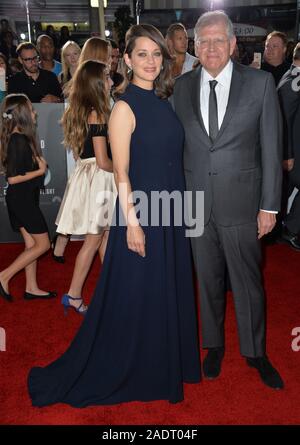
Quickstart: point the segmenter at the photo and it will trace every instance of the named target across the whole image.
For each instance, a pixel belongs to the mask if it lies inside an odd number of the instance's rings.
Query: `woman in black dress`
[[[125,91],[113,109],[109,125],[109,136],[112,150],[114,171],[120,202],[127,224],[112,224],[100,279],[85,318],[73,342],[63,355],[45,368],[33,368],[29,375],[29,392],[34,406],[44,406],[59,402],[78,407],[113,404],[131,401],[167,400],[173,403],[183,400],[183,382],[194,383],[200,382],[200,366],[190,247],[184,224],[176,225],[171,211],[165,211],[170,217],[170,225],[154,224],[138,221],[126,191],[141,192],[150,199],[152,191],[178,192],[181,196],[185,189],[182,158],[183,152],[184,131],[167,98],[172,93],[171,60],[163,36],[156,28],[144,24],[134,26],[127,32],[125,58],[128,67],[126,71]]]
[[[25,268],[26,280],[26,289],[24,295],[24,299],[45,298],[51,298],[56,296],[56,292],[49,292],[39,289],[36,278],[37,258],[49,249],[50,245],[47,226],[39,206],[39,197],[42,180],[47,167],[45,160],[41,157],[37,148],[35,133],[35,113],[28,97],[22,94],[11,94],[4,99],[1,108],[0,160],[7,179],[8,185],[6,196],[6,201],[10,220],[13,230],[21,232],[25,243],[25,250],[5,269],[0,272],[0,294],[6,301],[12,301],[12,297],[9,292],[9,281],[16,273]]]

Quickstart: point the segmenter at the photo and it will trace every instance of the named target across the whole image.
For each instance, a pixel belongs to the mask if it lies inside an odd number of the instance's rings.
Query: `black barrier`
[[[62,144],[63,136],[62,129],[59,123],[64,110],[64,104],[45,104],[40,103],[33,104],[38,116],[38,124],[37,133],[41,148],[48,165],[48,170],[45,177],[44,186],[40,193],[40,206],[48,225],[51,238],[56,231],[55,220],[58,212],[65,188],[67,179],[67,173],[66,152]],[[0,174],[0,243],[7,242],[18,242],[22,241],[21,234],[12,231],[9,221],[5,199],[7,184],[4,176]]]

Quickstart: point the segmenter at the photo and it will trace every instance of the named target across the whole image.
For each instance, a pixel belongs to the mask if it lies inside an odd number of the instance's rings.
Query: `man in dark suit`
[[[265,335],[265,306],[261,274],[261,254],[260,239],[272,230],[276,221],[276,214],[280,208],[282,171],[281,134],[281,116],[274,81],[270,73],[240,65],[230,60],[236,43],[231,22],[226,14],[220,10],[202,14],[195,27],[195,39],[196,53],[201,63],[200,67],[180,77],[175,84],[173,100],[174,108],[185,129],[184,165],[188,190],[204,192],[204,231],[202,236],[191,238],[194,258],[199,282],[203,348],[209,349],[203,364],[204,377],[214,378],[219,375],[224,354],[224,314],[225,310],[224,271],[227,265],[233,292],[239,333],[241,354],[247,358],[248,365],[257,369],[263,382],[270,387],[278,389],[283,388],[283,382],[279,374],[271,364],[266,354]]]
[[[285,178],[283,192],[284,197],[282,206],[283,220],[283,224],[281,236],[279,240],[286,242],[294,249],[300,251],[300,243],[299,239],[300,229],[300,183],[299,160],[295,163],[295,157],[299,158],[300,128],[299,124],[300,102],[300,44],[298,43],[294,49],[293,58],[293,63],[290,68],[281,79],[277,88],[283,117],[283,125],[284,162]],[[285,211],[288,199],[296,186],[299,190],[294,198],[289,214],[285,215]]]

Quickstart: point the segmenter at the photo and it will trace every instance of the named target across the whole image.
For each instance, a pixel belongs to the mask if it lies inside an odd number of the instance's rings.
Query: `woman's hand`
[[[145,235],[140,225],[136,226],[128,226],[127,229],[127,242],[128,248],[134,252],[138,253],[140,256],[144,257],[146,256],[145,249]]]
[[[46,171],[48,167],[46,161],[43,157],[36,157],[37,161],[41,174],[44,174]]]

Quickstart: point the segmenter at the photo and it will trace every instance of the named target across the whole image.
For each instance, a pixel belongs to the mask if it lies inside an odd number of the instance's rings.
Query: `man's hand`
[[[258,226],[258,239],[260,239],[265,235],[271,232],[274,227],[276,223],[276,214],[267,212],[262,210],[260,210],[258,214],[257,220]]]
[[[58,97],[50,94],[48,94],[41,99],[41,103],[60,103],[61,101],[62,100]]]
[[[290,171],[293,169],[294,165],[294,158],[292,158],[290,159],[284,160],[283,163],[283,169],[289,172]]]

